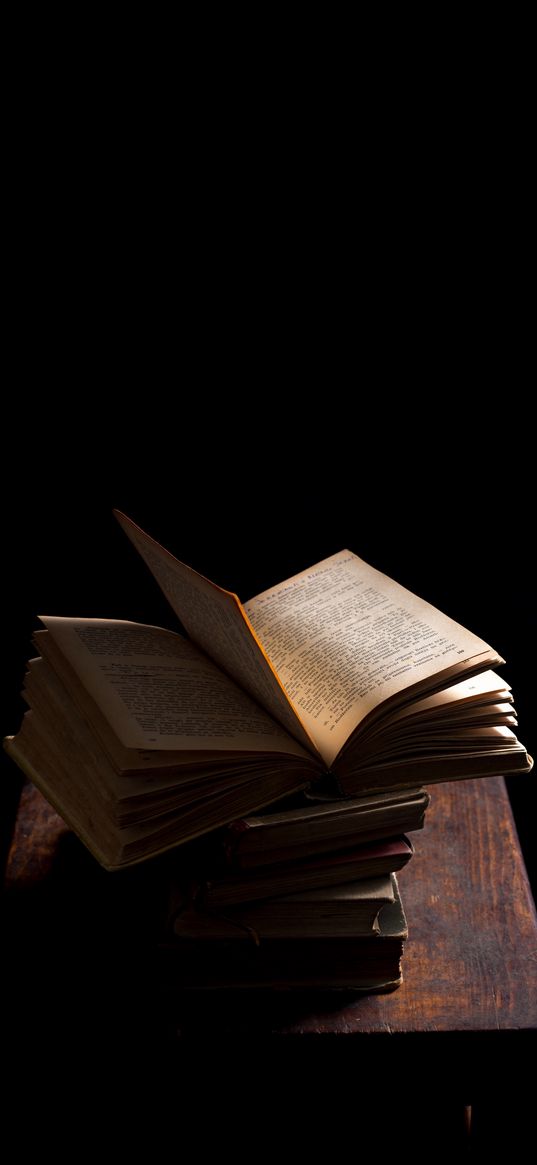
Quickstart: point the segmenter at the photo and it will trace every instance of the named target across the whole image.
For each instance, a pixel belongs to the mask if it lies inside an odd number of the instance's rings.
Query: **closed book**
[[[277,805],[261,814],[252,815],[233,822],[224,833],[224,847],[230,864],[238,869],[246,869],[344,849],[381,838],[391,838],[423,827],[425,812],[429,802],[429,794],[423,789],[411,789],[398,793],[393,791],[355,798],[304,798],[301,805],[282,809]]]
[[[367,933],[378,928],[378,916],[383,907],[395,900],[392,878],[388,875],[283,896],[216,910],[207,909],[202,903],[189,903],[187,899],[181,900],[175,911],[174,932],[177,936],[203,939],[212,938],[224,938],[234,931],[252,932],[258,941],[266,938],[313,937],[338,937]]]
[[[177,989],[201,990],[227,988],[254,989],[264,988],[281,989],[343,990],[372,992],[392,990],[401,983],[401,960],[408,933],[406,920],[395,876],[392,875],[393,901],[381,910],[378,930],[323,938],[289,936],[285,938],[264,938],[257,942],[252,934],[237,927],[231,927],[223,938],[208,934],[202,938],[184,933],[170,933],[160,948],[163,987],[173,991]]]
[[[387,841],[380,841],[340,851],[317,855],[312,858],[248,869],[233,877],[222,877],[206,881],[200,888],[200,899],[206,906],[213,908],[273,897],[377,877],[400,870],[412,858],[413,848],[408,838],[402,837]]]

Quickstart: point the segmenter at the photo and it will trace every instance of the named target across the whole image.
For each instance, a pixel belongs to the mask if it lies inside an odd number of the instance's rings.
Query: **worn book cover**
[[[200,902],[211,908],[290,894],[302,890],[310,890],[373,878],[401,870],[412,857],[413,849],[407,837],[378,842],[338,851],[315,855],[306,859],[277,863],[240,872],[234,876],[210,876],[200,883],[198,894]]]
[[[234,822],[223,833],[223,845],[231,868],[246,870],[275,863],[287,862],[317,854],[330,853],[358,844],[416,830],[423,827],[429,796],[426,791],[409,789],[401,792],[382,793],[356,798],[325,798],[303,796],[299,805],[295,796],[292,804],[282,808],[279,804],[261,814],[252,815]]]
[[[235,930],[252,932],[259,941],[265,938],[308,937],[338,937],[378,931],[378,916],[383,907],[394,900],[394,887],[390,874],[384,876],[307,890],[281,896],[219,908],[211,906],[199,895],[191,899],[186,888],[177,887],[172,897],[171,909],[174,933],[180,938],[226,938]]]
[[[226,933],[208,932],[203,938],[175,928],[161,945],[163,980],[172,991],[179,987],[199,990],[229,987],[286,989],[293,988],[381,991],[392,990],[401,983],[401,960],[408,930],[396,878],[392,875],[393,899],[379,912],[378,929],[319,937],[260,937],[251,930],[237,926],[230,927]]]

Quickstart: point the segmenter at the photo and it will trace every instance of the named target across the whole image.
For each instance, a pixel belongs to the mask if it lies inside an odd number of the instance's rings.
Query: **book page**
[[[296,739],[313,753],[315,747],[291,704],[275,671],[260,645],[237,596],[219,587],[178,560],[119,511],[114,511],[116,518],[148,566],[189,636],[198,645]]]
[[[393,695],[454,665],[462,671],[464,662],[476,658],[476,667],[502,662],[486,643],[349,551],[345,550],[250,600],[244,605],[254,628],[298,713],[327,765],[331,764],[348,737],[368,712]]]
[[[276,752],[311,758],[275,721],[193,644],[181,636],[159,628],[123,621],[50,617],[41,616],[42,622],[124,745],[129,748],[251,751]]]

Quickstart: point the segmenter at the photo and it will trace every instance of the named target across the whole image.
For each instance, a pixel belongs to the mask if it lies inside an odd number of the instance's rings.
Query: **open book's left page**
[[[160,628],[122,621],[41,616],[41,620],[58,647],[104,715],[122,744],[132,749],[207,750],[276,753],[311,758],[278,724],[193,644],[181,636]]]

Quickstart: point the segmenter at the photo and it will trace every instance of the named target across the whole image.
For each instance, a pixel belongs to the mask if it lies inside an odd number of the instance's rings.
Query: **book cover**
[[[302,937],[264,938],[257,943],[251,932],[234,927],[224,937],[208,936],[202,940],[182,933],[170,933],[160,947],[163,982],[171,990],[181,989],[206,990],[226,988],[287,990],[291,989],[371,991],[394,990],[401,982],[401,961],[408,930],[396,877],[392,875],[393,901],[382,908],[377,931],[327,938]]]

